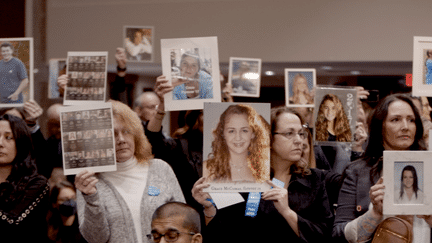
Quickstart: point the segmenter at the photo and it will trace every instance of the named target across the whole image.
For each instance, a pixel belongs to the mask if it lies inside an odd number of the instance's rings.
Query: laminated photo
[[[116,171],[115,144],[113,133],[113,123],[112,108],[110,103],[93,104],[90,109],[88,106],[74,106],[62,107],[60,116],[61,120],[62,146],[64,175],[76,174],[83,170],[90,170],[94,172]]]
[[[124,26],[123,36],[124,42],[124,47],[126,51],[127,60],[131,62],[153,62],[153,50],[154,30],[154,26]]]
[[[204,102],[221,102],[221,90],[219,64],[217,42],[217,37],[200,37],[198,38],[166,39],[161,39],[162,63],[162,68],[163,74],[169,80],[174,88],[173,91],[165,95],[165,108],[167,111],[176,110],[184,110],[203,109]]]
[[[331,145],[337,143],[350,143],[354,141],[354,137],[357,119],[357,90],[354,88],[345,88],[318,86],[315,90],[315,102],[314,117],[315,125],[314,134],[315,142],[324,145]]]
[[[414,96],[432,96],[432,37],[424,37],[414,36],[413,61],[412,92]]]
[[[67,63],[67,73],[69,80],[65,88],[64,101],[63,100],[64,105],[84,105],[101,103],[105,102],[107,86],[107,68],[108,52],[68,52]]]
[[[230,57],[229,70],[229,78],[228,82],[232,85],[233,92],[231,94],[232,96],[253,97],[260,97],[261,77],[261,59],[251,58],[246,58]]]
[[[390,214],[405,215],[432,215],[432,202],[431,198],[432,194],[432,188],[429,186],[432,182],[432,177],[426,175],[432,174],[432,164],[428,161],[432,155],[432,151],[384,151],[383,170],[383,182],[386,188],[383,203],[383,213],[386,215]]]
[[[33,38],[0,38],[0,46],[1,50],[0,61],[0,107],[16,107],[23,106],[23,104],[29,100],[33,99],[34,93],[33,84],[34,86],[33,69],[34,56],[33,51]]]
[[[291,69],[285,68],[285,87],[286,107],[314,107],[314,99],[313,90],[316,85],[316,69]]]
[[[59,88],[57,83],[58,77],[64,74],[66,74],[66,59],[50,59],[49,64],[49,76],[48,93],[48,97],[49,99],[53,99],[60,98]]]
[[[261,192],[269,190],[270,186],[265,181],[270,179],[270,103],[224,103],[204,103],[204,130],[203,153],[203,176],[207,178],[207,182],[211,186],[203,190],[209,192]]]

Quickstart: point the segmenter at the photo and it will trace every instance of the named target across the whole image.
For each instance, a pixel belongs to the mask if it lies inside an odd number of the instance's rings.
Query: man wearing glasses
[[[152,217],[151,228],[151,233],[146,236],[150,242],[167,242],[190,243],[202,243],[203,239],[201,232],[200,216],[196,210],[187,204],[179,202],[169,202],[156,209]]]

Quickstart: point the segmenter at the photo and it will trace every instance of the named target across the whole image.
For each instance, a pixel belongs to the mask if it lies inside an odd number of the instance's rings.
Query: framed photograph
[[[250,58],[246,58],[230,57],[229,70],[229,76],[228,83],[232,84],[233,91],[231,94],[232,96],[253,97],[260,97],[261,77],[261,59]]]
[[[49,99],[53,99],[60,98],[59,88],[57,84],[57,80],[60,75],[66,74],[66,59],[64,58],[62,59],[50,59],[49,64],[49,80],[48,93],[48,97]]]
[[[432,174],[432,163],[429,161],[432,156],[432,151],[384,151],[383,178],[386,187],[383,204],[383,213],[386,215],[432,215],[432,187],[428,186],[432,184],[432,176],[426,176]]]
[[[61,125],[62,141],[63,166],[65,175],[76,174],[85,169],[97,172],[116,171],[115,143],[113,129],[113,120],[111,103],[93,104],[90,109],[86,106],[70,106],[61,108],[60,121]]]
[[[317,86],[315,90],[315,102],[314,117],[315,125],[314,134],[315,142],[321,144],[326,144],[330,145],[336,143],[350,143],[354,141],[354,137],[357,118],[357,90],[354,88],[345,88]]]
[[[314,107],[314,97],[312,93],[313,89],[316,85],[316,69],[284,69],[285,73],[285,88],[286,106],[291,107]]]
[[[413,53],[413,73],[412,92],[414,96],[432,96],[432,37],[424,37],[414,36]]]
[[[22,106],[28,100],[33,99],[34,93],[33,85],[34,85],[33,71],[34,63],[33,38],[0,38],[1,55],[0,58],[0,107],[17,107]]]
[[[154,26],[124,26],[123,31],[124,48],[125,48],[128,61],[133,62],[153,62],[153,50],[154,30]]]
[[[105,102],[107,86],[107,68],[108,52],[68,52],[67,63],[67,74],[69,77],[69,81],[65,89],[64,100],[64,105],[85,105],[101,103]]]
[[[203,109],[205,102],[221,102],[221,91],[217,37],[198,37],[196,38],[166,39],[161,39],[162,65],[162,69],[163,73],[171,82],[174,87],[173,91],[165,95],[165,108],[167,111],[178,110],[186,110]]]
[[[262,192],[271,188],[265,181],[270,179],[270,128],[268,124],[270,123],[270,103],[232,103],[224,102],[222,103],[204,103],[204,130],[203,153],[203,176],[207,177],[208,182],[211,186],[204,190],[210,192]]]

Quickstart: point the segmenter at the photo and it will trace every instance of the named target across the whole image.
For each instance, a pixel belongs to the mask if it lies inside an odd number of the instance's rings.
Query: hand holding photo
[[[432,184],[432,177],[425,175],[432,174],[432,164],[427,162],[432,156],[432,151],[384,151],[383,177],[385,187],[388,188],[385,192],[383,204],[383,211],[384,215],[392,214],[403,215],[432,215],[432,187],[428,186]]]

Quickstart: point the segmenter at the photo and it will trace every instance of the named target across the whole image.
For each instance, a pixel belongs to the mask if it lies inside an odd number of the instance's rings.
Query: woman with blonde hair
[[[350,128],[349,122],[343,108],[342,104],[340,100],[336,95],[332,94],[328,94],[324,96],[324,97],[320,105],[315,126],[316,132],[316,141],[327,141],[348,142],[352,142],[352,134]]]
[[[293,97],[290,98],[290,103],[293,104],[302,104],[300,105],[309,104],[313,104],[313,97],[310,93],[306,77],[301,73],[299,73],[294,76],[293,86],[292,84]]]
[[[246,181],[263,182],[269,179],[269,151],[270,143],[268,135],[270,130],[268,125],[265,121],[250,105],[238,104],[236,105],[230,105],[222,114],[216,128],[213,132],[214,140],[212,144],[213,151],[205,162],[205,166],[209,173],[210,180],[221,181]],[[246,171],[244,168],[250,168]]]
[[[146,234],[150,233],[151,215],[157,207],[169,201],[179,201],[184,202],[184,197],[176,177],[170,166],[162,160],[154,159],[151,152],[151,146],[145,135],[141,121],[136,113],[123,103],[116,101],[111,101],[113,109],[113,116],[115,148],[117,163],[117,171],[111,172],[96,173],[86,170],[81,172],[76,176],[75,183],[77,190],[78,217],[81,233],[88,242],[147,242]]]

